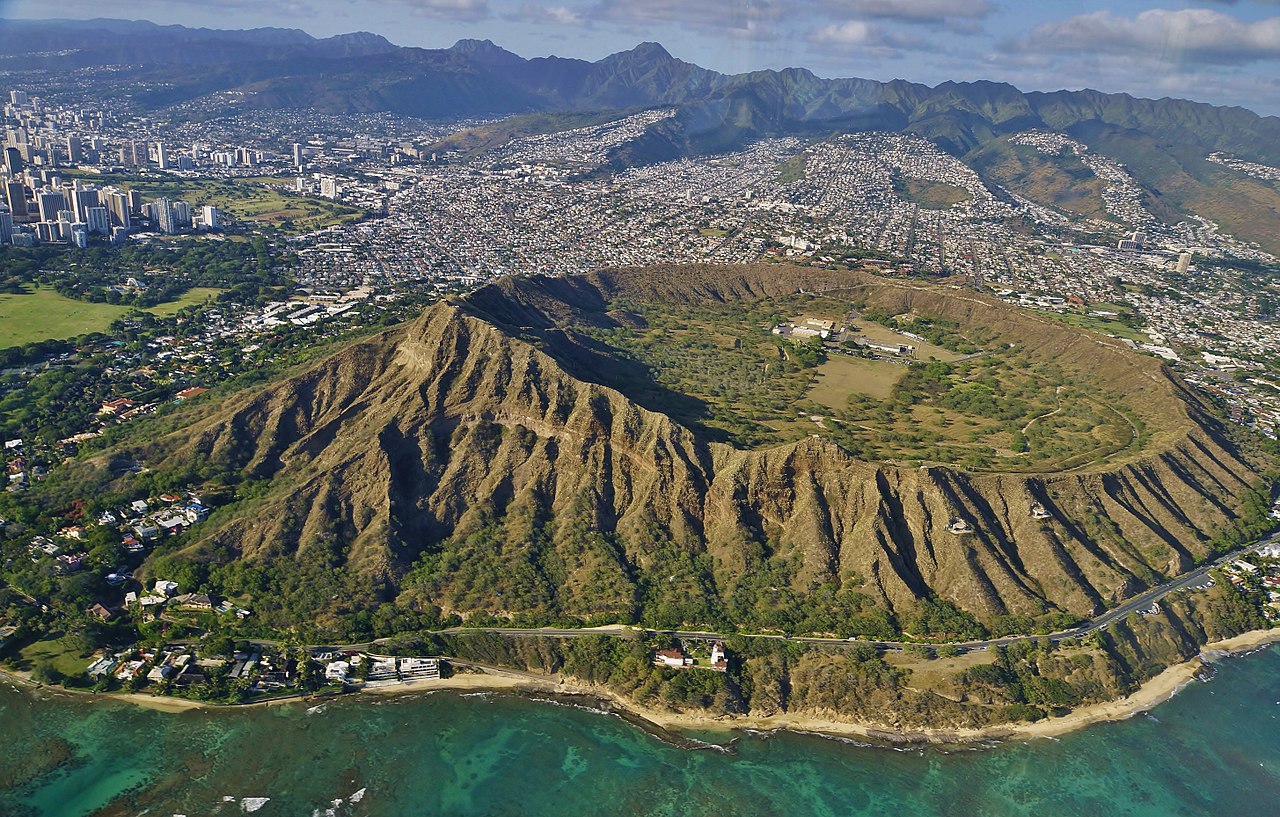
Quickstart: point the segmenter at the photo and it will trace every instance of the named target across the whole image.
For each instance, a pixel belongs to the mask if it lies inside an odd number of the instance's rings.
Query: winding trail
[[[1021,434],[1025,436],[1031,427],[1038,421],[1060,413],[1063,409],[1062,402],[1060,396],[1064,386],[1058,385],[1055,389],[1055,398],[1056,408],[1030,419],[1021,430]]]

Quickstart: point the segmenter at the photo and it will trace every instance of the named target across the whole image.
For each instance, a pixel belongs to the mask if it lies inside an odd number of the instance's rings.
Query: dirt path
[[[1063,408],[1060,396],[1064,387],[1061,384],[1055,387],[1055,396],[1056,408],[1050,411],[1033,418],[1027,422],[1021,430],[1021,434],[1025,436],[1031,427],[1038,421],[1049,417],[1061,412]]]

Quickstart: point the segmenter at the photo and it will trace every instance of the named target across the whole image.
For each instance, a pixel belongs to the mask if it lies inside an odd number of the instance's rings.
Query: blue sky
[[[25,18],[118,16],[217,28],[298,27],[319,37],[361,29],[378,33],[403,46],[444,47],[463,37],[487,38],[523,56],[560,55],[594,60],[647,39],[661,42],[677,57],[724,72],[803,66],[823,76],[858,76],[884,80],[898,78],[933,84],[946,80],[1004,80],[1027,90],[1093,88],[1148,97],[1173,96],[1248,107],[1261,113],[1280,115],[1280,0],[1169,0],[1165,2],[1070,0],[1047,2],[993,0],[137,0],[115,6],[96,0],[0,0],[0,16]]]

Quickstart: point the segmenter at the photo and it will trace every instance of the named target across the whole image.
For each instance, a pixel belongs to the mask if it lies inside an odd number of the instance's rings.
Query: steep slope
[[[413,323],[347,348],[303,374],[228,402],[202,422],[152,445],[144,456],[162,468],[196,456],[274,483],[263,501],[201,535],[185,556],[210,563],[317,565],[350,578],[339,600],[317,602],[317,613],[391,600],[413,609],[617,620],[666,616],[691,624],[728,620],[743,624],[802,619],[823,592],[880,606],[906,623],[922,598],[938,597],[989,623],[1001,615],[1090,614],[1206,557],[1212,533],[1231,520],[1254,476],[1251,466],[1227,445],[1191,395],[1158,364],[1096,337],[1039,321],[978,297],[935,287],[888,284],[870,277],[805,270],[706,267],[608,272],[585,278],[507,279],[456,303],[439,303]],[[834,444],[815,439],[749,451],[708,441],[626,396],[645,373],[628,368],[585,343],[574,327],[612,321],[605,307],[618,294],[669,300],[733,299],[826,285],[854,286],[868,302],[987,325],[1107,388],[1122,392],[1155,432],[1128,461],[1104,468],[1038,475],[971,474],[947,468],[912,469],[858,461]],[[255,602],[267,610],[281,598],[306,591],[283,582]],[[955,518],[970,521],[973,533],[951,533]],[[1048,510],[1049,519],[1032,518],[1034,502]]]

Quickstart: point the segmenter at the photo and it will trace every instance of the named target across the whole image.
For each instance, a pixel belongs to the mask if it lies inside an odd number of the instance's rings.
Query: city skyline
[[[1225,105],[1241,105],[1264,115],[1280,115],[1280,3],[1275,0],[1209,0],[1159,3],[1139,1],[1017,5],[986,0],[722,0],[684,5],[664,0],[639,5],[610,0],[527,2],[520,0],[366,0],[357,7],[328,0],[266,0],[260,3],[205,4],[143,0],[131,6],[129,14],[159,23],[219,28],[297,27],[319,37],[367,29],[405,47],[443,48],[462,38],[488,39],[524,57],[553,55],[596,60],[645,40],[660,41],[675,57],[726,73],[802,66],[820,75],[906,80],[934,85],[944,81],[990,80],[1008,82],[1024,90],[1093,89],[1154,98],[1172,96]],[[50,18],[48,5],[29,0],[0,0],[0,16],[13,19]],[[101,4],[70,0],[58,6],[58,17],[88,19],[105,16]]]

